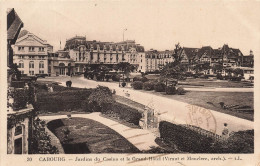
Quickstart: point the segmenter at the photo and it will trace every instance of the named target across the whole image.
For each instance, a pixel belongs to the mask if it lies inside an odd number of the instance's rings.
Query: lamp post
[[[127,29],[123,29],[123,42],[124,40],[124,32],[128,30]]]

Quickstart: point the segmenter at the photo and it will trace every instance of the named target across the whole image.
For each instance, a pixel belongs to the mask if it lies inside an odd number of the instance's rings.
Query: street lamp
[[[123,42],[124,40],[124,32],[128,30],[127,29],[123,29]]]

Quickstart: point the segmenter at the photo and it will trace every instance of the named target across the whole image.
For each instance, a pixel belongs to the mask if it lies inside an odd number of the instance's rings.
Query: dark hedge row
[[[226,141],[217,141],[210,137],[202,135],[197,132],[182,125],[176,125],[168,122],[162,121],[164,122],[160,122],[159,128],[161,137],[165,142],[171,145],[177,145],[178,149],[184,152],[195,153],[254,153],[254,130],[239,131],[230,136]]]
[[[132,124],[139,125],[139,121],[142,117],[142,113],[137,110],[123,104],[114,102],[112,105],[112,109],[102,113],[112,117],[117,118],[117,117],[122,120]]]

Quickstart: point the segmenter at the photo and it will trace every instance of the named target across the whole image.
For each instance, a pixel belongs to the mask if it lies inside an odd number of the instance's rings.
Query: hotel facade
[[[86,41],[86,37],[80,36],[76,36],[67,40],[64,50],[68,51],[70,56],[75,62],[75,72],[84,72],[85,66],[88,65],[98,65],[102,64],[113,67],[112,66],[121,62],[127,62],[135,66],[136,66],[136,71],[141,71],[145,68],[139,64],[144,64],[143,60],[145,56],[144,47],[136,44],[134,40],[129,40],[121,42],[116,43],[110,42],[100,42],[95,40],[91,41]]]

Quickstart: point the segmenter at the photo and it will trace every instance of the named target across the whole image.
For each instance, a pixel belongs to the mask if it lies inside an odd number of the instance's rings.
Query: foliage
[[[107,115],[115,118],[117,117],[122,120],[127,122],[132,123],[136,125],[139,125],[139,121],[142,117],[141,113],[137,110],[123,104],[115,102],[115,103],[112,104],[112,108],[111,109],[104,112],[103,113]]]
[[[134,77],[133,79],[134,83],[136,81],[147,82],[148,80],[148,78],[144,76],[140,77]]]
[[[154,89],[156,92],[165,92],[165,89],[166,85],[162,82],[157,82],[156,84],[155,82]]]
[[[151,81],[147,82],[144,82],[143,85],[143,89],[145,90],[149,90],[147,91],[151,90],[154,90],[154,87],[155,83]]]
[[[136,81],[132,83],[132,87],[135,89],[139,90],[143,88],[143,82],[139,81]]]
[[[113,81],[117,81],[117,83],[120,79],[120,76],[117,74],[113,74],[111,78],[112,78]]]
[[[82,107],[82,103],[86,100],[93,90],[89,89],[77,89],[69,88],[58,86],[54,86],[54,92],[50,93],[46,92],[37,93],[37,100],[36,104],[39,108],[40,113],[54,112],[63,111],[74,110],[81,109]]]
[[[221,64],[214,64],[212,67],[213,72],[215,73],[222,72],[223,68],[223,64],[219,63]]]
[[[91,92],[90,96],[84,102],[84,110],[90,112],[103,112],[107,110],[111,109],[111,104],[114,103],[114,100],[112,96],[112,92],[106,87],[99,86]]]
[[[67,87],[71,87],[72,83],[72,81],[66,81],[66,85]]]
[[[51,139],[49,135],[45,132],[45,125],[46,127],[45,121],[43,121],[38,118],[34,120],[33,125],[33,132],[31,144],[31,153],[34,154],[57,154],[59,153],[57,148],[55,146],[51,145]]]
[[[161,137],[164,141],[170,144],[175,144],[179,150],[186,152],[193,153],[206,153],[210,151],[210,147],[213,142],[213,139],[209,137],[204,136],[182,125],[178,125],[163,121],[159,123],[159,129]]]
[[[245,131],[239,131],[234,133],[225,141],[220,141],[213,144],[211,152],[214,153],[253,153],[254,151],[254,130],[247,130]]]
[[[191,129],[182,125],[178,125],[163,121],[159,125],[160,136],[164,141],[170,145],[175,145],[180,150],[185,152],[194,153],[254,153],[254,130],[250,130],[234,132],[227,140],[221,140],[217,141],[210,137],[203,135],[198,132]]]
[[[12,106],[14,110],[17,110],[25,108],[27,103],[29,103],[30,96],[29,95],[29,90],[27,89],[14,89],[13,91],[9,92],[11,97],[14,99],[14,102]]]
[[[12,64],[9,66],[10,70],[8,70],[8,75],[12,75],[12,78],[11,79],[16,81],[20,81],[21,79],[21,71],[19,71],[17,64]]]
[[[174,86],[167,86],[165,89],[165,91],[167,95],[171,95],[176,94],[176,87]]]
[[[183,95],[187,92],[183,89],[185,88],[179,87],[177,89],[177,94],[179,95]]]
[[[123,88],[124,87],[126,86],[126,82],[122,82],[121,84]]]
[[[216,78],[222,80],[223,80],[223,75],[222,77],[221,73],[217,73]]]

